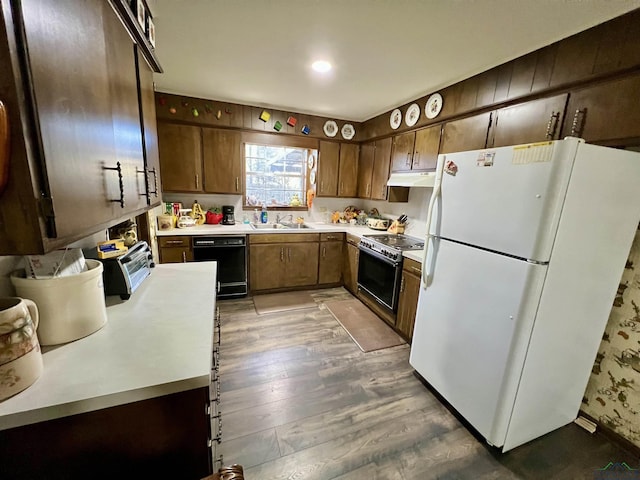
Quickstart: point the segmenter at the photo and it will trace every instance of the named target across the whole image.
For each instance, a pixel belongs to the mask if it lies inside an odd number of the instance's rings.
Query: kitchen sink
[[[310,229],[313,227],[311,227],[306,224],[302,223],[303,224],[291,223],[285,223],[281,224],[286,228],[293,229]]]
[[[262,230],[285,229],[310,229],[313,228],[305,224],[289,223],[273,223],[261,224],[251,223],[250,225],[252,229]]]
[[[261,224],[251,223],[250,226],[254,229],[263,230],[282,229],[286,229],[290,227],[288,227],[282,224],[270,223],[265,224]]]

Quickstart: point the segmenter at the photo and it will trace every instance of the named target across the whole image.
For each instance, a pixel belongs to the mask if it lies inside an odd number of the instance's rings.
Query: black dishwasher
[[[199,236],[193,237],[193,253],[195,261],[217,261],[218,298],[243,296],[247,294],[247,261],[246,236],[242,235],[234,236]]]

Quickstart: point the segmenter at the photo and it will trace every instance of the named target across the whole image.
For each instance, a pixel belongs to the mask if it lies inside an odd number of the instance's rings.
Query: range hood
[[[435,179],[435,172],[402,172],[398,173],[392,173],[387,182],[387,186],[394,187],[433,187]]]

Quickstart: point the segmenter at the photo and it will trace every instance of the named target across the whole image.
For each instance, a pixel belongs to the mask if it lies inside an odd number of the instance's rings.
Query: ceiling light
[[[328,61],[321,60],[317,60],[319,61],[315,61],[312,65],[312,69],[320,73],[325,73],[331,70],[332,66]]]

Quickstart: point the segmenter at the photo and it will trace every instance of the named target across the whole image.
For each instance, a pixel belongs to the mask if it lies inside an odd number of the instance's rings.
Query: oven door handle
[[[363,247],[359,247],[360,252],[365,253],[363,254],[369,255],[386,263],[390,265],[397,266],[400,262],[393,261],[393,260],[385,256],[380,253],[370,249]]]

